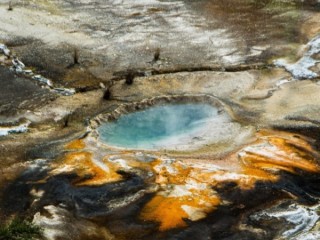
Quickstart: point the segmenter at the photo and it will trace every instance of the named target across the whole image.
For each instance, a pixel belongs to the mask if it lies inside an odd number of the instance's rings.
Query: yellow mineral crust
[[[188,200],[184,199],[171,197],[167,197],[159,195],[157,195],[149,201],[145,206],[141,213],[141,218],[145,220],[156,221],[160,223],[159,229],[163,231],[163,230],[167,230],[172,228],[181,227],[187,226],[183,219],[188,217],[187,213],[180,207]]]
[[[155,221],[160,223],[159,230],[164,231],[172,228],[183,227],[187,226],[186,222],[182,219],[185,219],[193,217],[197,219],[197,220],[205,217],[205,212],[210,212],[215,206],[219,205],[220,201],[218,197],[214,196],[205,196],[209,202],[204,201],[202,194],[196,198],[187,196],[175,197],[168,197],[160,195],[156,195],[146,204],[141,213],[140,217],[145,220]],[[191,212],[192,209],[201,210]]]
[[[223,182],[236,182],[242,189],[253,188],[257,180],[268,181],[276,181],[278,177],[272,175],[265,171],[258,169],[250,168],[245,166],[239,169],[239,172],[233,172],[213,167],[212,169],[198,168],[193,163],[191,168],[191,166],[180,161],[175,161],[171,163],[167,161],[161,162],[159,159],[154,166],[156,174],[156,183],[162,186],[162,190],[149,202],[145,205],[140,215],[141,219],[159,222],[159,230],[164,231],[173,228],[186,226],[184,219],[194,220],[198,220],[206,216],[207,213],[213,211],[218,205],[222,204],[222,201],[217,193],[213,189]],[[214,159],[211,164],[214,166]]]
[[[85,145],[85,144],[82,139],[77,139],[65,145],[65,149],[71,150],[75,150],[84,149]]]
[[[103,163],[103,168],[94,162],[92,158],[92,153],[83,151],[81,152],[75,152],[67,153],[63,159],[54,169],[51,173],[52,174],[64,173],[69,172],[75,172],[79,177],[79,181],[75,184],[80,185],[100,185],[106,183],[122,180],[122,176],[116,173],[117,169],[113,164],[109,163]]]
[[[239,154],[239,158],[244,165],[248,167],[272,171],[281,170],[293,173],[297,173],[297,170],[302,170],[307,172],[316,173],[320,173],[320,168],[316,161],[319,159],[319,155],[308,142],[308,141],[301,136],[290,134],[285,134],[283,133],[279,136],[274,135],[272,136],[263,136],[258,143],[245,148]]]
[[[179,160],[159,158],[151,162],[142,162],[137,159],[134,151],[120,151],[115,155],[93,154],[97,149],[90,151],[91,147],[81,140],[76,140],[66,145],[66,149],[71,151],[64,156],[61,162],[53,164],[51,174],[57,174],[65,172],[76,172],[80,179],[73,184],[80,185],[98,185],[122,180],[122,176],[117,173],[118,170],[139,168],[149,172],[152,171],[155,177],[147,181],[153,181],[161,187],[156,194],[143,208],[139,216],[140,220],[159,222],[159,230],[164,231],[169,229],[188,226],[185,219],[195,221],[205,217],[207,213],[214,211],[220,204],[233,204],[224,202],[215,190],[225,183],[232,182],[244,191],[255,188],[257,181],[275,184],[280,178],[280,171],[285,171],[294,174],[300,174],[302,170],[306,173],[319,173],[320,169],[317,163],[319,156],[311,145],[311,140],[291,133],[270,131],[260,131],[257,135],[257,141],[219,160],[199,159],[192,158]],[[98,155],[101,159],[95,159]]]
[[[164,161],[158,160],[153,163],[153,168],[156,174],[156,183],[162,186],[162,190],[149,202],[145,205],[141,213],[140,217],[145,220],[150,220],[160,223],[159,230],[162,231],[178,227],[183,227],[187,224],[183,219],[196,220],[206,216],[205,214],[215,209],[218,205],[223,203],[216,192],[213,189],[221,184],[228,182],[232,182],[236,183],[238,187],[244,190],[253,189],[257,181],[262,181],[274,183],[280,178],[279,170],[295,173],[297,169],[312,173],[319,173],[320,169],[316,161],[318,156],[308,141],[301,136],[294,135],[289,133],[264,131],[259,134],[256,142],[225,158],[226,162],[230,161],[235,162],[232,159],[238,158],[238,167],[229,168],[216,165],[213,158],[211,165],[206,168],[198,167],[194,162],[190,164],[186,161]],[[197,161],[201,162],[201,158]]]

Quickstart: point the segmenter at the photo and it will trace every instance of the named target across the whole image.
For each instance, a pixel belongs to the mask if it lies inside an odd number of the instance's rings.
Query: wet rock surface
[[[22,76],[17,76],[11,71],[7,68],[0,66],[1,77],[0,78],[1,82],[0,105],[0,114],[2,118],[13,116],[17,116],[19,112],[21,113],[27,110],[33,110],[39,108],[47,103],[51,100],[55,100],[55,95],[49,93],[48,89],[43,89],[38,85],[34,82]]]
[[[320,87],[319,82],[319,1],[253,1],[239,0],[217,1],[157,1],[99,1],[84,0],[78,1],[35,1],[12,2],[12,11],[8,11],[8,2],[0,3],[0,150],[1,155],[0,178],[0,222],[6,222],[15,216],[27,218],[43,228],[43,239],[271,239],[319,239],[319,179],[320,175],[319,136]],[[210,141],[195,136],[190,142],[182,141],[185,148],[143,149],[138,150],[112,147],[100,140],[96,129],[104,122],[117,120],[122,115],[143,110],[156,105],[186,102],[212,104],[227,121],[207,127],[206,134],[211,136]],[[218,124],[228,125],[227,131]]]

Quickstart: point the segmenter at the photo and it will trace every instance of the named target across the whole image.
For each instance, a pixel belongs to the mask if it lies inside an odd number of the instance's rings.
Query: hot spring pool
[[[108,122],[104,123],[97,129],[101,140],[109,145],[118,147],[138,149],[136,148],[146,149],[163,148],[166,146],[172,147],[170,143],[174,145],[184,144],[184,140],[192,138],[197,138],[200,129],[208,122],[216,118],[218,109],[208,104],[172,104],[174,105],[154,106],[142,111],[135,112],[124,115],[112,122]]]

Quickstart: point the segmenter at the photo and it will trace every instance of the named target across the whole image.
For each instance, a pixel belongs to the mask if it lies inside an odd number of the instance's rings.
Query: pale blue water
[[[207,104],[174,104],[176,105],[155,106],[145,110],[123,115],[120,118],[113,122],[108,122],[101,125],[98,129],[101,140],[113,146],[129,148],[142,148],[151,149],[159,141],[161,141],[176,135],[186,134],[201,126],[202,123],[208,119],[217,115],[217,109]]]

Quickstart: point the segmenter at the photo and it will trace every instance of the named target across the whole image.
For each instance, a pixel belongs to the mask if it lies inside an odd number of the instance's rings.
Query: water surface
[[[160,142],[171,139],[176,136],[189,135],[192,137],[196,137],[196,130],[211,119],[217,116],[217,109],[207,104],[174,104],[176,105],[155,106],[143,111],[140,111],[124,115],[115,121],[106,123],[99,127],[98,131],[102,140],[111,145],[119,147],[134,148],[153,148]]]

